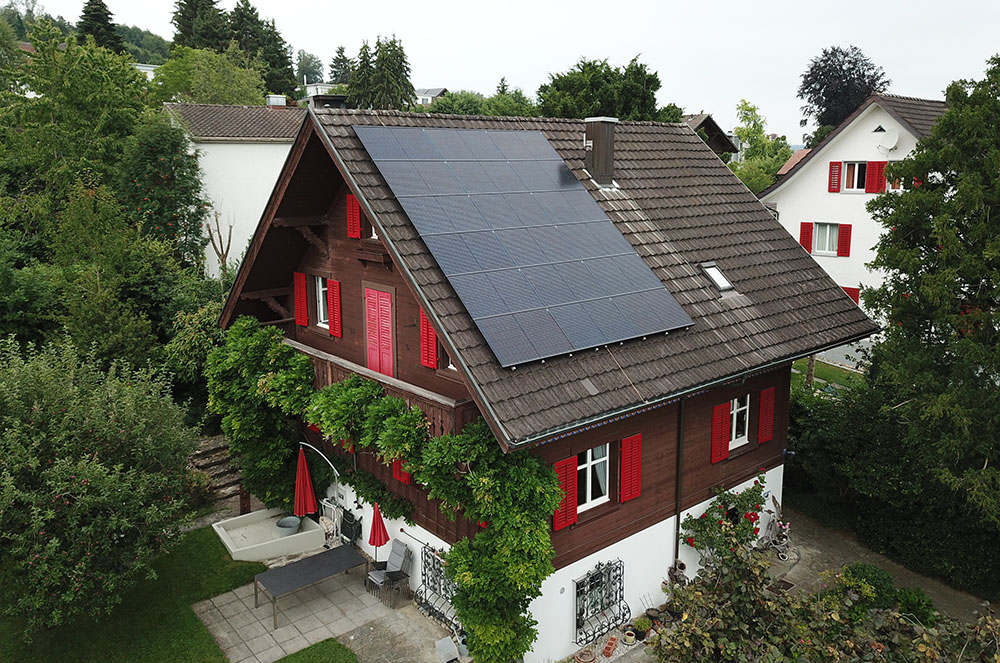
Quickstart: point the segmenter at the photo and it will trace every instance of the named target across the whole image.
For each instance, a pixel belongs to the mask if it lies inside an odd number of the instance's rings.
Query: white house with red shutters
[[[858,303],[860,287],[874,287],[881,283],[883,275],[865,267],[875,256],[875,248],[882,230],[866,210],[866,204],[876,195],[889,190],[901,190],[901,183],[886,181],[885,170],[889,162],[902,160],[912,152],[920,138],[929,134],[934,123],[946,109],[945,102],[882,94],[872,96],[818,145],[803,157],[759,197],[776,215],[783,227],[791,233],[829,275]]]

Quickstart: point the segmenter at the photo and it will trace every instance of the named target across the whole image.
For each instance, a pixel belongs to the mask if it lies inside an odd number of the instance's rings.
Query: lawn
[[[329,639],[317,643],[283,658],[279,659],[279,663],[357,663],[357,657],[351,650],[334,639]]]
[[[198,663],[203,662],[226,663],[225,656],[189,605],[215,596],[253,581],[253,575],[266,569],[262,564],[232,561],[213,530],[207,527],[185,534],[175,548],[155,564],[158,575],[156,580],[143,582],[127,593],[122,604],[109,616],[93,622],[84,622],[37,634],[32,644],[25,644],[21,637],[22,622],[15,619],[0,617],[0,663],[20,663],[26,661],[72,661],[82,663]]]
[[[833,383],[846,387],[850,387],[861,379],[861,375],[855,372],[817,360],[815,367],[815,388],[822,388],[827,383]],[[791,379],[792,387],[801,386],[804,382],[808,359],[804,358],[794,362],[792,367],[800,373],[792,373]]]

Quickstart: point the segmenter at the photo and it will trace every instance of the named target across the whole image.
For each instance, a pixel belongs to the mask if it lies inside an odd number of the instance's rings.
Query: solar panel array
[[[354,126],[357,135],[499,361],[505,367],[689,326],[694,323],[616,228],[540,132],[369,126]]]

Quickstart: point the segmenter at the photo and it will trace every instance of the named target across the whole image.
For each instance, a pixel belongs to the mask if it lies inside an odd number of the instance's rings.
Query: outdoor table
[[[271,596],[273,628],[277,629],[276,599],[322,581],[338,573],[346,573],[351,569],[368,562],[354,547],[343,545],[256,575],[254,579],[254,588],[255,608],[258,607],[258,590],[262,589]]]

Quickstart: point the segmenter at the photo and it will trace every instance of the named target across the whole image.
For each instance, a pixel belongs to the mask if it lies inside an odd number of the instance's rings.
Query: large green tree
[[[153,82],[154,94],[158,100],[210,104],[262,105],[265,95],[264,80],[256,62],[250,59],[233,41],[227,50],[220,54],[209,50],[175,46],[170,60],[156,70]]]
[[[904,193],[883,195],[869,203],[869,211],[884,228],[872,266],[887,274],[882,286],[865,292],[865,304],[886,322],[885,339],[874,348],[884,378],[894,385],[898,400],[890,415],[908,423],[904,434],[911,447],[919,448],[941,483],[957,491],[983,518],[1000,527],[1000,446],[991,432],[1000,430],[1000,229],[1000,181],[997,177],[1000,152],[1000,57],[993,57],[982,81],[959,80],[947,88],[948,109],[908,159],[889,165],[888,177],[902,181]]]
[[[121,39],[112,20],[112,15],[103,0],[87,0],[76,28],[79,34],[92,36],[97,44],[119,54],[125,50]]]
[[[372,107],[373,97],[373,83],[374,61],[372,52],[366,39],[362,44],[357,57],[352,61],[348,86],[348,101],[353,107],[367,109]]]
[[[321,83],[323,80],[323,68],[322,61],[315,55],[304,50],[300,49],[297,53],[296,62],[296,75],[297,83],[301,85],[306,84]]]
[[[759,108],[744,99],[737,105],[737,114],[740,125],[733,130],[741,143],[741,161],[727,164],[733,171],[753,193],[758,194],[774,182],[778,170],[791,157],[791,151],[784,136],[776,137],[767,134],[765,130],[765,119],[760,115]]]
[[[406,110],[412,105],[414,98],[414,88],[410,80],[410,66],[401,41],[394,36],[390,38],[379,38],[376,43],[372,81],[372,107],[378,109],[387,109]]]
[[[345,51],[345,46],[337,46],[336,53],[329,66],[329,73],[328,82],[334,84],[346,84],[349,82],[351,66],[351,59],[346,56]]]
[[[171,23],[175,26],[174,42],[177,46],[222,51],[227,47],[230,38],[226,14],[217,5],[217,0],[177,0]]]
[[[264,76],[265,88],[269,93],[282,94],[292,97],[296,88],[296,84],[292,61],[291,48],[277,29],[273,19],[262,23],[262,44],[260,50],[254,55],[264,63]]]
[[[810,147],[850,115],[870,95],[886,91],[891,83],[882,68],[876,65],[857,47],[852,45],[846,48],[835,46],[824,48],[820,54],[812,59],[802,77],[796,96],[805,102],[801,109],[804,115],[800,125],[805,126],[811,118],[822,131],[806,139]]]
[[[0,555],[5,571],[0,590],[2,612],[24,618],[29,631],[107,614],[137,580],[154,576],[151,562],[172,544],[182,510],[188,454],[195,448],[195,433],[183,423],[183,410],[170,399],[168,384],[152,372],[118,365],[106,373],[66,344],[22,351],[13,339],[0,340],[0,454],[5,459],[0,469]]]
[[[449,91],[434,100],[429,109],[429,113],[446,114],[483,115],[483,104],[485,100],[482,94],[468,90],[461,90],[453,92]]]

